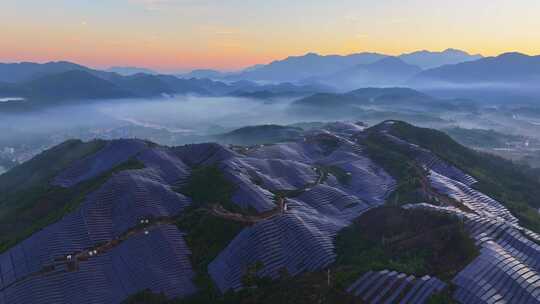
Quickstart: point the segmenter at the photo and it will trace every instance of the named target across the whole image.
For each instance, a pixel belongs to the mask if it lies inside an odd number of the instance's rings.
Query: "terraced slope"
[[[171,161],[172,154],[159,148],[152,148],[141,142],[123,140],[110,143],[94,155],[74,162],[65,170],[52,179],[51,183],[74,186],[134,156],[145,168],[120,171],[109,177],[107,181],[86,196],[78,209],[65,215],[62,219],[27,238],[0,256],[2,283],[0,287],[2,298],[6,303],[48,303],[56,301],[63,303],[112,303],[119,302],[129,295],[147,288],[173,296],[181,296],[192,293],[196,290],[191,280],[193,276],[189,260],[189,251],[183,240],[182,233],[173,226],[164,224],[149,229],[145,232],[134,230],[145,219],[153,220],[177,215],[190,204],[190,200],[172,190],[171,183],[187,177],[190,169],[178,159]],[[112,157],[103,156],[112,153]],[[126,234],[133,235],[127,239]]]
[[[477,183],[496,183],[504,184],[507,176],[492,175],[487,177],[479,174],[480,182],[457,168],[437,165],[441,160],[424,162],[425,156],[417,160],[426,168],[428,183],[432,190],[456,203],[458,208],[439,202],[441,206],[426,204],[410,204],[405,208],[416,208],[433,210],[458,217],[463,221],[467,230],[481,249],[481,254],[453,278],[452,282],[457,288],[452,298],[461,303],[540,303],[540,250],[538,234],[520,225],[520,220],[506,206],[512,207],[515,202],[501,202],[475,189]],[[414,153],[410,155],[422,155],[424,148],[394,136],[391,127],[384,126],[378,131]],[[496,171],[480,162],[471,172]],[[399,126],[407,130],[401,130],[402,134],[412,131],[410,126]],[[439,154],[448,157],[453,151]],[[482,158],[480,156],[471,154],[472,157]],[[425,144],[424,140],[417,141]],[[502,166],[509,166],[503,162]],[[526,179],[525,183],[531,183]]]
[[[74,160],[64,169],[48,180],[51,186],[66,189],[74,188],[100,176],[125,163],[138,162],[140,166],[112,172],[105,181],[87,194],[76,209],[65,214],[61,219],[19,243],[0,256],[1,298],[8,303],[24,303],[57,299],[61,302],[85,303],[98,302],[116,303],[129,295],[147,289],[173,297],[186,296],[196,291],[189,259],[190,252],[183,240],[182,233],[168,224],[183,213],[192,204],[189,198],[176,191],[186,184],[192,169],[204,166],[217,166],[235,187],[231,202],[247,213],[253,213],[255,223],[239,233],[226,248],[209,266],[209,273],[221,291],[241,288],[245,267],[253,263],[262,263],[261,276],[277,277],[279,270],[285,267],[292,274],[321,269],[334,261],[333,240],[335,234],[351,220],[367,209],[381,204],[393,185],[393,179],[367,159],[356,144],[326,131],[309,135],[305,142],[300,142],[296,153],[310,154],[308,159],[299,160],[264,157],[265,149],[278,147],[260,147],[239,153],[215,144],[192,145],[176,148],[164,148],[135,140],[121,140],[110,142],[93,154]],[[320,166],[335,166],[351,172],[351,182],[343,185],[335,177],[319,170]],[[156,255],[148,251],[160,246],[167,246]],[[284,198],[284,193],[297,193],[297,198]],[[84,276],[96,277],[91,286]],[[108,292],[93,292],[106,286]],[[77,290],[79,296],[70,296],[73,289]],[[335,146],[329,147],[327,141],[335,141]],[[27,286],[37,286],[28,293]],[[126,277],[126,271],[136,271]],[[122,250],[130,247],[134,252]],[[176,267],[172,261],[179,261]]]
[[[506,201],[483,192],[477,185],[484,182],[483,176],[468,172],[437,151],[394,131],[399,122],[387,122],[369,129],[353,123],[336,123],[302,133],[298,141],[243,147],[226,147],[215,143],[166,148],[138,140],[120,140],[102,143],[96,147],[74,146],[76,153],[67,157],[54,157],[54,153],[45,158],[60,162],[53,170],[41,175],[39,166],[35,167],[41,191],[34,196],[22,196],[25,208],[31,208],[40,217],[51,219],[21,239],[7,239],[6,251],[0,254],[0,303],[120,303],[134,294],[156,295],[156,303],[171,301],[196,304],[199,295],[206,293],[205,302],[221,303],[232,296],[236,303],[267,303],[282,296],[281,290],[297,303],[330,303],[331,299],[346,299],[351,302],[384,303],[424,303],[441,292],[461,303],[493,303],[497,301],[524,303],[540,303],[540,256],[537,233],[521,226],[523,217],[513,214]],[[392,221],[376,221],[390,225],[391,235],[374,233],[369,241],[379,247],[339,247],[343,234],[358,228],[358,221],[387,209],[381,208],[390,197],[412,190],[417,196],[402,196],[392,208],[399,214],[418,209],[431,211],[422,215],[432,220],[427,227],[410,224],[414,231],[392,227]],[[375,253],[382,250],[376,264],[344,265],[344,261]],[[411,257],[392,254],[389,250],[404,254],[410,246],[427,249],[438,256],[424,255]],[[43,195],[68,198],[60,211],[49,209]],[[305,286],[305,282],[318,287],[312,296],[298,298],[299,291],[283,286]],[[36,185],[21,179],[16,192],[3,189],[0,197],[23,193]],[[16,222],[25,209],[1,209]],[[476,257],[463,253],[475,246],[469,236],[475,241],[481,253]],[[370,233],[370,227],[378,231],[377,222],[358,230]],[[439,265],[441,258],[453,262],[443,267]],[[452,246],[452,240],[464,241],[460,246]],[[10,196],[11,205],[19,202]],[[408,221],[425,222],[413,217]],[[442,220],[432,214],[444,214]]]

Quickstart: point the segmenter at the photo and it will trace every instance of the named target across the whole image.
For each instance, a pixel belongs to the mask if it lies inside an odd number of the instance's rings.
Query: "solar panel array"
[[[461,303],[493,303],[497,302],[514,303],[540,303],[540,277],[538,272],[538,268],[533,268],[526,264],[519,257],[520,250],[508,251],[503,247],[495,242],[489,241],[483,247],[479,257],[462,271],[458,275],[453,281],[458,287],[454,297],[457,300]]]
[[[139,140],[113,140],[96,154],[75,162],[52,181],[54,185],[69,187],[103,174],[133,157],[144,163],[146,168],[119,172],[86,197],[79,208],[0,255],[0,303],[119,303],[129,295],[145,289],[163,293],[170,297],[180,297],[196,292],[189,257],[191,253],[180,231],[174,226],[164,223],[153,226],[144,232],[132,230],[143,220],[177,216],[192,202],[172,189],[186,184],[192,167],[204,165],[217,165],[237,188],[231,200],[240,206],[272,214],[241,231],[208,267],[208,272],[221,291],[242,289],[246,269],[260,263],[258,276],[278,278],[284,268],[291,275],[324,269],[335,261],[334,239],[338,232],[365,211],[382,204],[396,186],[395,180],[367,157],[358,135],[362,128],[351,124],[331,124],[327,130],[312,130],[297,142],[253,147],[240,153],[216,144],[189,145],[175,148],[158,147]],[[475,213],[470,213],[451,207],[440,207],[423,204],[410,205],[406,208],[425,208],[458,216],[481,248],[481,255],[457,275],[452,282],[457,286],[454,298],[461,303],[494,303],[498,301],[521,303],[537,303],[540,298],[540,246],[530,239],[539,240],[540,236],[520,226],[517,219],[499,202],[471,188],[476,180],[437,157],[431,152],[385,133],[394,141],[416,151],[417,161],[430,171],[429,180],[435,190],[462,203]],[[417,278],[389,270],[380,272],[367,272],[347,290],[370,303],[424,303],[429,296],[445,287],[441,281],[431,277]],[[108,250],[80,262],[76,270],[58,260],[115,240],[130,232],[136,233]],[[294,191],[296,196],[287,198],[283,207],[278,204],[276,191]],[[323,174],[324,167],[339,171],[347,176],[346,181],[333,174]]]
[[[139,140],[125,139],[108,142],[106,146],[96,153],[85,158],[74,162],[67,170],[65,170],[54,179],[51,184],[64,187],[70,187],[82,182],[98,176],[106,172],[116,166],[124,162],[139,152],[147,147],[145,142]]]
[[[440,280],[434,277],[426,276],[419,278],[414,276],[387,270],[377,272],[371,271],[365,273],[350,286],[348,287],[346,291],[360,298],[366,303],[380,303],[384,304],[403,303],[408,303],[421,304],[426,303],[430,296],[443,290],[447,285]]]
[[[478,191],[473,189],[469,186],[458,181],[452,179],[444,175],[431,171],[429,177],[430,183],[434,189],[462,203],[470,209],[487,217],[499,217],[511,223],[516,224],[518,222],[517,218],[510,213],[511,212],[499,202]]]
[[[175,154],[186,164],[191,167],[201,166],[208,165],[214,165],[222,161],[239,155],[233,151],[221,145],[214,143],[207,143],[203,144],[192,144],[174,148]]]
[[[288,143],[259,147],[248,152],[248,156],[230,159],[225,163],[229,173],[237,177],[236,184],[254,185],[250,178],[257,177],[262,180],[262,186],[272,188],[286,185],[289,190],[302,190],[298,197],[287,199],[287,210],[243,230],[209,266],[209,272],[221,291],[236,290],[244,287],[242,281],[246,269],[256,264],[264,265],[257,275],[264,277],[278,278],[282,269],[293,275],[303,272],[323,269],[335,261],[334,238],[339,230],[350,224],[352,220],[370,208],[381,205],[388,194],[395,186],[395,181],[382,169],[369,160],[358,145],[345,138],[335,136],[342,144],[329,154],[323,152],[316,140],[309,139],[304,142],[294,144]],[[350,183],[342,186],[334,176],[322,182],[314,168],[315,164],[337,166],[350,173]],[[264,187],[257,186],[255,190],[241,189],[240,193],[251,200],[251,207],[267,199]],[[259,196],[245,194],[251,191],[258,192]],[[277,181],[272,183],[264,183],[268,179]],[[325,136],[333,136],[324,131]],[[296,175],[299,181],[294,181]]]
[[[460,303],[540,303],[540,246],[534,240],[538,241],[538,235],[520,226],[518,220],[503,204],[484,194],[472,188],[476,180],[460,170],[436,157],[431,152],[386,133],[389,138],[414,150],[418,162],[428,169],[430,185],[434,190],[459,202],[468,208],[468,212],[452,207],[442,207],[425,204],[417,204],[406,206],[408,208],[422,208],[454,215],[462,219],[467,230],[481,249],[481,254],[451,281],[458,287],[453,295],[454,299]]]
[[[308,164],[292,160],[271,159],[245,158],[240,160],[241,162],[241,167],[246,169],[247,173],[259,179],[265,189],[276,190],[294,190],[316,182],[320,175]]]
[[[408,205],[408,208],[422,208],[452,214],[462,218],[467,230],[476,241],[477,245],[481,247],[481,252],[479,256],[456,276],[452,282],[458,287],[453,295],[454,299],[460,303],[540,303],[540,245],[532,241],[524,235],[522,228],[503,219],[464,212],[455,208],[445,208],[424,204]]]
[[[84,252],[101,244],[116,240],[139,224],[141,219],[150,219],[177,215],[190,204],[190,200],[172,190],[171,184],[186,179],[189,175],[189,168],[171,152],[158,147],[152,148],[137,140],[120,140],[111,142],[97,154],[76,162],[54,180],[55,184],[61,180],[64,186],[75,184],[105,172],[132,157],[138,157],[147,168],[118,172],[97,189],[88,195],[77,210],[66,215],[59,221],[44,228],[0,255],[0,303],[119,303],[129,295],[147,288],[171,296],[182,296],[195,292],[196,288],[192,282],[193,273],[189,260],[190,252],[185,243],[182,235],[175,226],[163,225],[151,230],[149,234],[132,237],[114,248],[79,263],[79,269],[74,271],[58,261],[65,260],[68,255],[75,255],[79,252]]]
[[[139,235],[131,238],[108,252],[103,253],[91,258],[87,261],[80,262],[79,269],[73,271],[68,269],[66,265],[60,265],[47,274],[30,276],[23,280],[11,281],[10,273],[14,272],[18,273],[21,264],[19,259],[24,259],[31,263],[30,257],[18,257],[14,252],[10,253],[11,260],[2,259],[2,285],[0,285],[0,304],[57,303],[120,303],[128,296],[145,289],[149,289],[157,293],[163,293],[169,297],[184,296],[194,293],[196,289],[192,281],[194,274],[191,268],[189,257],[190,252],[185,243],[181,234],[175,226],[161,226],[150,231],[148,235]]]

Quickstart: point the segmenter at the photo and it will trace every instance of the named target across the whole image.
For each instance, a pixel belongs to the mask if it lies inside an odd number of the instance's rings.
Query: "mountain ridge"
[[[368,64],[359,64],[352,67],[333,74],[307,80],[305,82],[324,83],[345,90],[350,90],[362,87],[371,87],[375,86],[388,87],[403,85],[409,79],[423,70],[420,67],[406,63],[398,57],[389,56]]]
[[[540,290],[530,290],[526,278],[540,279],[538,271],[525,265],[538,262],[538,255],[524,254],[540,250],[534,241],[540,239],[529,227],[540,230],[536,198],[539,182],[511,163],[462,147],[441,132],[420,128],[398,121],[386,121],[369,128],[360,124],[337,122],[305,131],[300,138],[281,143],[248,147],[228,147],[216,144],[202,144],[166,147],[135,139],[83,143],[71,140],[8,172],[22,182],[0,175],[0,189],[12,189],[9,183],[17,183],[15,193],[26,197],[27,208],[10,208],[2,225],[21,217],[20,212],[32,212],[30,217],[49,218],[50,209],[40,207],[40,202],[68,203],[71,208],[56,208],[52,223],[46,221],[30,235],[11,241],[0,255],[2,281],[0,296],[11,304],[32,303],[34,299],[61,299],[67,303],[107,302],[152,303],[141,299],[154,299],[159,303],[182,301],[189,303],[254,303],[272,303],[268,295],[298,297],[298,303],[311,303],[314,298],[322,302],[391,297],[395,299],[445,297],[449,299],[480,298],[484,292],[480,287],[488,279],[497,294],[505,291],[497,279],[510,266],[525,270],[516,273],[509,284],[527,300],[534,302]],[[386,288],[358,288],[369,276],[389,285],[408,281],[410,285],[405,293]],[[52,158],[58,160],[52,171],[43,170]],[[498,275],[478,274],[473,269],[486,269]],[[10,229],[11,233],[28,233],[26,229]],[[327,286],[314,293],[313,286]],[[308,297],[302,292],[306,287],[312,295]],[[335,282],[328,286],[328,276]],[[462,169],[472,163],[468,171]],[[31,188],[41,192],[26,191]]]
[[[424,71],[417,75],[411,82],[420,84],[427,82],[455,84],[490,84],[515,85],[520,82],[529,83],[534,83],[540,81],[540,56],[531,56],[516,52],[511,52],[492,57],[487,57],[472,62],[468,62],[452,65],[447,65],[437,68]]]
[[[432,51],[425,50],[402,54],[397,56],[409,64],[416,65],[424,69],[429,69],[439,67],[445,65],[452,64],[456,64],[464,62],[473,61],[483,58],[483,56],[479,54],[470,54],[464,51],[451,48],[445,50],[440,52]]]

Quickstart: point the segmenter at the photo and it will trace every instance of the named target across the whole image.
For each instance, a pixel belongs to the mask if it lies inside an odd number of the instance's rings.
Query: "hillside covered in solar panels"
[[[136,139],[92,142],[69,141],[48,150],[0,177],[0,304],[23,303],[540,303],[540,180],[535,172],[496,157],[466,149],[438,131],[423,129],[398,121],[388,121],[369,128],[362,124],[337,122],[305,131],[297,129],[292,138],[275,137],[277,142],[243,146],[210,143],[168,147]]]

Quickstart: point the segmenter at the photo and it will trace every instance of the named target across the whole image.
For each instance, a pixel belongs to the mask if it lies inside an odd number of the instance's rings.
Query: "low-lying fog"
[[[302,121],[300,117],[288,114],[286,110],[292,100],[267,101],[230,97],[206,97],[178,96],[166,99],[136,100],[131,99],[96,102],[74,106],[60,106],[36,112],[12,114],[0,114],[0,127],[4,130],[9,130],[31,134],[46,134],[54,132],[59,136],[65,133],[80,132],[84,129],[97,132],[101,132],[122,126],[136,126],[159,130],[165,130],[171,133],[204,135],[224,132],[247,125],[266,124],[287,124]],[[10,134],[0,134],[0,140],[6,137],[10,137]]]
[[[18,101],[23,101],[26,99],[19,97],[0,97],[0,103],[4,103]]]
[[[57,144],[69,138],[80,138],[84,140],[95,138],[106,138],[135,137],[147,139],[166,145],[177,145],[208,140],[208,135],[223,133],[247,125],[270,124],[287,124],[305,121],[300,117],[288,113],[287,109],[293,99],[285,99],[269,101],[231,97],[221,97],[217,98],[186,96],[177,96],[173,98],[144,100],[136,99],[95,101],[81,105],[59,106],[40,111],[12,114],[0,113],[0,153],[0,158],[14,154],[17,161],[24,161],[43,149]],[[0,161],[0,166],[7,166]]]
[[[187,97],[183,96],[162,100],[157,100],[146,102],[130,101],[98,105],[95,110],[117,120],[130,122],[137,125],[152,127],[160,126],[165,127],[172,132],[184,132],[207,133],[210,128],[213,132],[219,129],[228,130],[248,125],[265,124],[287,124],[299,121],[302,118],[289,115],[286,110],[292,100],[287,99],[268,101],[231,97],[218,97],[214,98],[202,97]]]
[[[518,110],[502,109],[496,106],[486,106],[474,113],[430,111],[423,109],[404,109],[398,106],[382,107],[373,106],[361,107],[355,113],[329,113],[329,108],[322,108],[309,114],[290,111],[291,102],[295,99],[265,100],[234,97],[203,97],[177,96],[172,98],[144,100],[135,99],[80,102],[75,106],[58,106],[39,111],[12,114],[0,113],[0,173],[7,168],[29,159],[41,151],[71,138],[79,138],[85,140],[97,138],[111,139],[116,138],[141,138],[165,145],[179,145],[213,140],[212,135],[224,133],[247,125],[276,124],[285,125],[302,122],[348,120],[365,122],[372,125],[387,119],[398,119],[422,126],[442,129],[457,126],[468,128],[493,129],[503,133],[524,135],[535,137],[540,133],[540,126],[534,124],[540,120],[540,110],[522,108]]]

